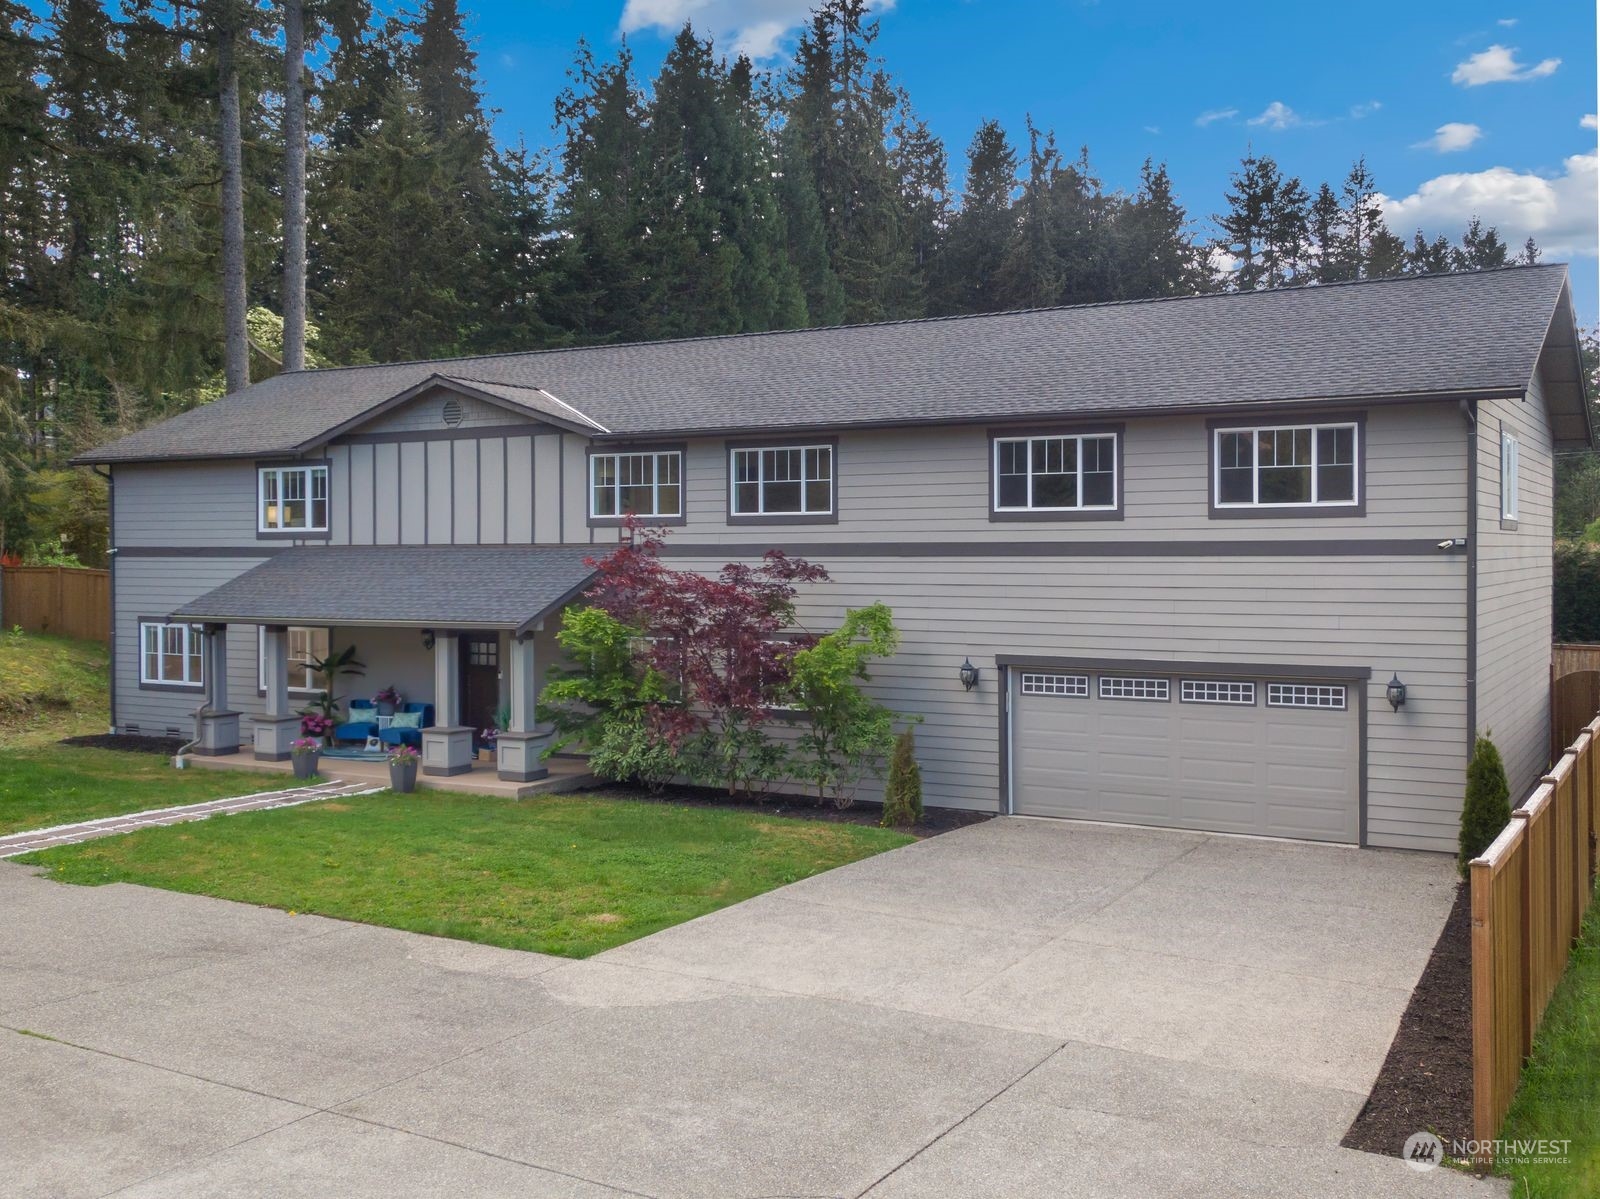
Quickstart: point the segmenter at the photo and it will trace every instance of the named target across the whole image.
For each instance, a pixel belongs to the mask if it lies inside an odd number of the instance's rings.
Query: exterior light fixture
[[[1396,672],[1387,685],[1386,694],[1393,710],[1397,712],[1406,702],[1407,687],[1398,677]]]
[[[965,690],[970,691],[977,686],[980,675],[979,668],[973,665],[968,657],[963,663],[959,671],[959,678]]]
[[[431,652],[434,648],[435,644],[435,634],[433,629],[423,629],[421,636],[423,650]]]

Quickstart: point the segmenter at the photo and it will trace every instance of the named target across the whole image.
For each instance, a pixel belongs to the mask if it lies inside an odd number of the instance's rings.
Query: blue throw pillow
[[[402,713],[396,712],[392,718],[390,728],[398,728],[421,729],[422,713],[416,712]]]

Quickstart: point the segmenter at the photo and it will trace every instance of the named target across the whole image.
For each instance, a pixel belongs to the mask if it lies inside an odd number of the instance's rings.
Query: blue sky
[[[1578,0],[1524,4],[1392,2],[1195,4],[1190,0],[899,0],[881,11],[880,52],[959,166],[978,122],[997,117],[1020,144],[1025,114],[1056,131],[1064,148],[1086,144],[1106,186],[1132,188],[1145,156],[1167,161],[1181,198],[1197,219],[1211,216],[1240,157],[1251,145],[1308,182],[1339,181],[1355,157],[1365,154],[1387,199],[1391,227],[1407,238],[1418,228],[1455,237],[1476,212],[1514,243],[1533,233],[1549,259],[1572,262],[1580,322],[1600,321],[1596,250],[1596,7]],[[542,147],[551,143],[551,107],[580,36],[609,56],[626,35],[644,77],[652,74],[671,36],[686,18],[726,48],[747,47],[765,66],[782,64],[809,6],[806,0],[463,0],[498,136]]]

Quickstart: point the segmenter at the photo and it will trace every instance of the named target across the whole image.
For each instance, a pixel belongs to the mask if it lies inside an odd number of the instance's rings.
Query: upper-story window
[[[995,438],[993,443],[994,513],[1030,513],[1114,512],[1118,507],[1118,435],[1114,432]]]
[[[730,452],[730,516],[742,518],[785,517],[792,519],[829,518],[835,515],[834,447],[831,443],[767,447],[731,447]]]
[[[263,533],[284,532],[328,532],[328,466],[322,465],[261,467],[258,472],[258,531]]]
[[[1519,445],[1517,439],[1512,433],[1502,430],[1501,455],[1501,516],[1503,521],[1514,522],[1518,520],[1519,498]]]
[[[680,450],[635,452],[595,453],[589,459],[590,518],[603,521],[619,521],[627,515],[648,518],[681,518],[683,514],[682,479],[682,454]]]
[[[1358,506],[1358,426],[1354,421],[1336,423],[1213,429],[1214,457],[1213,505],[1217,508],[1323,507]]]

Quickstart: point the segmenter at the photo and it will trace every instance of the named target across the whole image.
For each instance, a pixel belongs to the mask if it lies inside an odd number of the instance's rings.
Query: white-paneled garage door
[[[1358,699],[1353,682],[1232,678],[1011,667],[1012,809],[1022,815],[1065,817],[1353,843],[1359,839],[1359,762]]]

